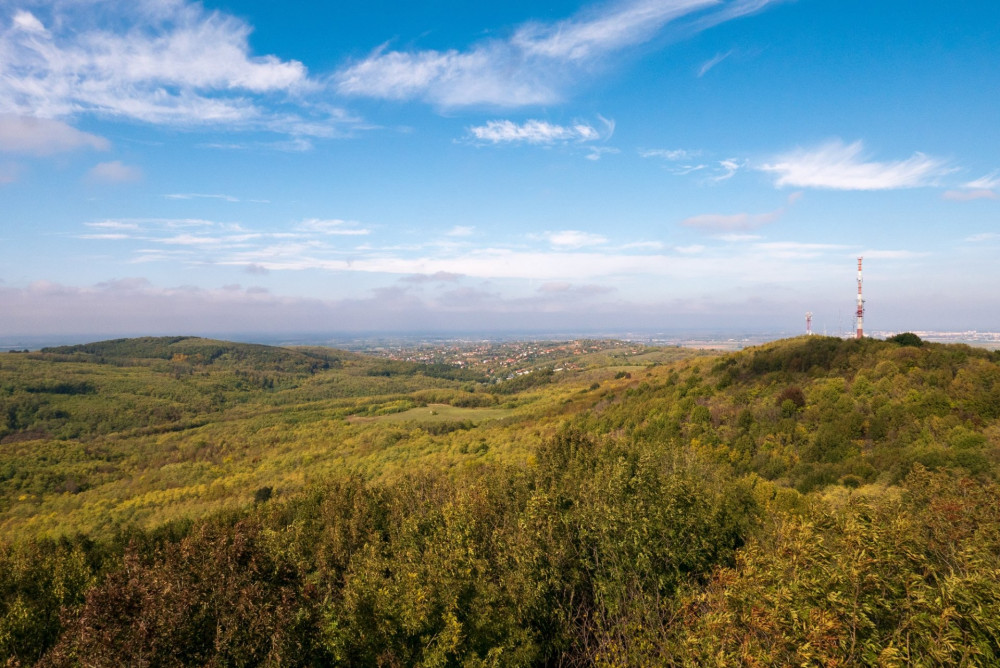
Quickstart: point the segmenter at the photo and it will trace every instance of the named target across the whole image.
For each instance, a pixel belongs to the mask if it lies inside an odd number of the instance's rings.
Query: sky
[[[702,330],[800,333],[811,310],[814,331],[838,334],[853,328],[857,257],[863,257],[868,330],[1000,331],[1000,3],[991,0],[638,0],[477,3],[449,1],[0,0],[0,337],[191,334],[330,335],[358,332],[598,332]]]

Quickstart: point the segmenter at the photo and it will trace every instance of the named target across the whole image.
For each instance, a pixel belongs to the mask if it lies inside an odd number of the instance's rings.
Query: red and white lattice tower
[[[863,329],[864,301],[862,295],[862,257],[858,257],[858,267],[857,284],[858,288],[857,297],[856,326],[856,339],[860,339],[863,338]]]
[[[811,335],[813,334],[811,325],[813,313],[811,312],[806,312],[805,316],[806,320],[806,335]]]

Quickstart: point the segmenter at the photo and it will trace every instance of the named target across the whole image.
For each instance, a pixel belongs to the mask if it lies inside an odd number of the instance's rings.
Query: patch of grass
[[[475,423],[507,417],[513,413],[513,409],[499,408],[476,408],[456,407],[445,404],[430,404],[420,407],[397,413],[373,417],[349,417],[348,422],[385,422],[392,423],[415,422],[428,422],[435,423],[457,421],[471,421]]]

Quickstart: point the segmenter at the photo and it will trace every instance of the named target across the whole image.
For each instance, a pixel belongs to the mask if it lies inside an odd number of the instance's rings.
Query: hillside
[[[0,356],[0,619],[0,655],[25,665],[111,664],[590,665],[996,665],[1000,650],[1000,355],[963,346],[928,344],[908,334],[889,341],[799,337],[727,355],[646,350],[575,358],[575,369],[554,373],[551,366],[498,384],[464,370],[392,361],[329,350],[281,349],[188,338],[122,340]]]

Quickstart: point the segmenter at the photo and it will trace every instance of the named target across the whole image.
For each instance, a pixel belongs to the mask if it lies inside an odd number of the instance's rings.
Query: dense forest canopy
[[[327,349],[276,348],[185,337],[129,339],[0,356],[0,660],[12,665],[605,665],[998,665],[1000,659],[1000,354],[964,346],[930,344],[909,333],[886,341],[801,337],[724,355],[669,349],[581,355],[499,381],[473,369],[393,361]]]

